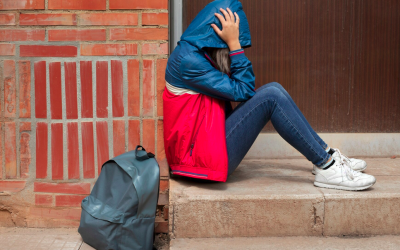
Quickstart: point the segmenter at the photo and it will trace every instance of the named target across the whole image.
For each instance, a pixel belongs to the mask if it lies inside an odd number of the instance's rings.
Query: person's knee
[[[268,99],[273,100],[278,102],[281,100],[286,98],[284,94],[282,93],[281,89],[275,86],[269,86],[271,87],[261,89],[258,93],[260,96],[261,94],[263,99]]]
[[[281,90],[284,90],[284,88],[280,83],[276,82],[271,82],[270,85],[275,87]]]

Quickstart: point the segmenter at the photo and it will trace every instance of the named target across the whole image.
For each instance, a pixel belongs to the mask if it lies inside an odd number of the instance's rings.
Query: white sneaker
[[[352,169],[359,172],[363,171],[367,168],[367,164],[364,160],[352,158],[348,158],[347,156],[343,154],[337,149],[333,149],[334,151],[340,153],[335,155],[335,153],[332,155],[336,162],[339,158],[340,161],[340,157],[337,156],[341,155],[345,162],[346,160],[347,162]],[[314,165],[313,166],[312,174],[316,175],[316,170],[319,168]],[[336,159],[335,157],[336,155]]]
[[[368,188],[375,184],[376,180],[374,176],[355,171],[351,168],[346,160],[342,156],[339,150],[335,150],[337,151],[332,155],[335,159],[335,163],[329,168],[325,170],[323,169],[316,169],[316,173],[315,178],[314,185],[318,187],[346,190],[354,191],[367,189]]]

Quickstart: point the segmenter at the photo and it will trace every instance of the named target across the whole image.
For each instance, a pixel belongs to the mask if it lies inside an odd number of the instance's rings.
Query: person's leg
[[[315,165],[322,168],[326,167],[333,161],[332,158],[316,140],[293,106],[290,101],[282,92],[278,87],[270,86],[270,87],[257,89],[255,95],[248,100],[238,105],[226,119],[226,135],[229,165],[228,175],[230,175],[238,166],[254,142],[260,132],[265,125],[270,120],[277,131],[284,139],[306,157],[310,161]]]
[[[284,87],[280,84],[276,82],[273,82],[269,83],[260,87],[260,89],[265,88],[271,87],[272,86],[277,88],[287,97],[289,101],[292,105],[295,110],[306,126],[314,137],[317,142],[325,149],[329,148],[328,147],[328,146],[319,136],[313,129],[298,107],[289,94]]]

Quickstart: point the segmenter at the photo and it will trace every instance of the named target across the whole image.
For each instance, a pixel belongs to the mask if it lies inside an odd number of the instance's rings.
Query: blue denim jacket
[[[255,77],[251,63],[245,55],[243,49],[251,46],[251,39],[248,21],[242,8],[242,4],[236,0],[218,0],[210,3],[196,16],[182,36],[175,49],[171,54],[168,60],[165,74],[165,78],[168,83],[177,87],[190,89],[194,91],[227,101],[245,101],[252,97],[255,93]],[[221,13],[219,9],[228,7],[233,12],[237,13],[240,19],[239,32],[239,39],[242,49],[230,52],[231,62],[231,73],[229,76],[223,73],[214,67],[212,61],[203,48],[205,47],[224,48],[228,48],[228,46],[215,32],[211,25],[212,23],[216,24],[222,31],[221,23],[214,13]]]

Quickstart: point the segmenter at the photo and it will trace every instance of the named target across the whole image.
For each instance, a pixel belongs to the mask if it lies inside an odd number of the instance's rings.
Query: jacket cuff
[[[244,49],[240,49],[236,50],[229,52],[229,57],[230,55],[231,61],[241,60],[240,59],[246,58],[244,53]]]

